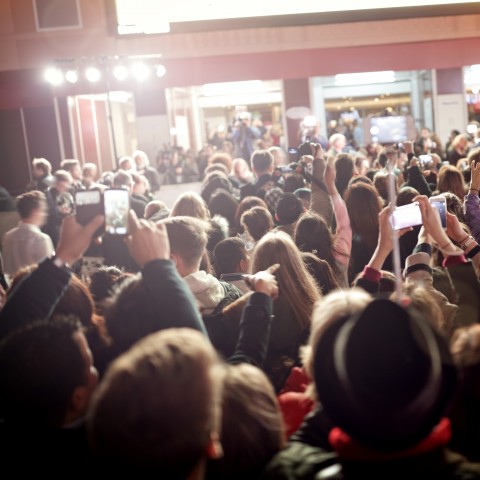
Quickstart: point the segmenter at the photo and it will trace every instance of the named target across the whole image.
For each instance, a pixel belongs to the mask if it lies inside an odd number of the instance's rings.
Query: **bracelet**
[[[467,239],[466,239],[460,244],[460,248],[464,251],[474,242],[475,242],[475,240],[472,236],[468,236]]]
[[[448,243],[443,246],[440,247],[440,250],[445,250],[449,245],[450,247],[451,242],[450,240]]]
[[[59,268],[63,268],[68,269],[70,268],[70,265],[62,260],[61,258],[56,255],[55,255],[51,257],[52,261],[53,264]]]
[[[473,248],[473,249],[466,253],[466,256],[471,259],[473,259],[479,252],[480,254],[480,246],[478,245]]]

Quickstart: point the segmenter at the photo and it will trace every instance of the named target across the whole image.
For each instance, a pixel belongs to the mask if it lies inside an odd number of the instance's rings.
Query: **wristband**
[[[52,261],[53,264],[59,268],[69,269],[70,267],[70,265],[62,260],[61,258],[56,255],[55,255],[51,257]]]
[[[460,247],[464,252],[474,241],[475,243],[475,239],[471,236],[468,236],[460,245]]]
[[[471,259],[473,259],[479,252],[480,254],[480,246],[478,245],[473,248],[473,249],[466,253],[467,257]]]

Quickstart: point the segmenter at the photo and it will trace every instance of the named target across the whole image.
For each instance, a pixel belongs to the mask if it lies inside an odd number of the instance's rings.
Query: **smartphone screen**
[[[438,211],[440,215],[442,227],[445,230],[447,226],[446,219],[446,201],[445,197],[441,196],[434,196],[436,197],[431,197],[429,200],[432,206],[436,208]]]
[[[399,207],[394,210],[391,217],[391,223],[394,230],[398,230],[422,224],[422,220],[421,213],[418,203],[414,201],[414,203]]]
[[[104,192],[105,225],[106,232],[113,235],[125,235],[128,230],[128,214],[130,206],[130,202],[129,191],[122,189],[109,189]]]
[[[220,279],[226,282],[231,282],[245,280],[244,274],[238,273],[233,273],[229,274],[222,274]]]
[[[103,206],[101,200],[101,193],[97,190],[90,190],[86,191],[78,191],[75,195],[76,215],[76,219],[79,224],[84,225],[88,224],[96,215],[103,215]]]

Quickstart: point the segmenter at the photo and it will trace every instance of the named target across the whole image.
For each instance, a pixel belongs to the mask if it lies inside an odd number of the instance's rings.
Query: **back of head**
[[[230,193],[222,189],[218,189],[212,193],[208,206],[211,216],[218,215],[223,217],[228,220],[230,227],[234,227],[235,223],[235,216],[238,206],[238,202],[234,196]]]
[[[68,171],[64,170],[56,170],[54,174],[54,179],[55,183],[72,183],[73,179],[71,175]]]
[[[42,206],[46,206],[46,197],[44,193],[40,191],[31,191],[21,195],[16,198],[16,207],[21,219],[26,219],[30,217],[34,210],[41,208]]]
[[[273,167],[274,161],[273,155],[267,150],[258,150],[252,153],[251,159],[251,163],[252,169],[254,169],[258,177],[259,176],[265,173],[269,173]]]
[[[231,173],[230,172],[232,165],[232,159],[230,155],[226,153],[220,152],[216,153],[214,153],[208,160],[208,165],[220,164],[225,166],[227,170],[227,173]]]
[[[346,154],[340,154],[335,158],[335,162],[334,164],[336,172],[336,178],[335,182],[338,192],[343,196],[344,191],[347,187],[350,180],[353,177],[355,164],[353,159],[350,155]]]
[[[51,320],[32,323],[21,329],[17,330],[2,340],[0,348],[0,416],[7,422],[32,426],[37,425],[56,427],[63,426],[72,395],[75,388],[87,382],[86,365],[76,335],[81,335],[81,326],[77,321],[67,317],[58,317]]]
[[[276,217],[280,225],[289,225],[295,223],[300,217],[304,211],[303,204],[301,200],[297,196],[292,193],[285,193],[276,204]]]
[[[254,366],[246,364],[240,364],[233,366],[227,365],[223,380],[223,391],[221,440],[224,456],[219,460],[210,464],[208,478],[216,478],[243,479],[251,477],[256,478],[273,456],[283,447],[284,441],[283,421],[273,387],[263,372]]]
[[[46,159],[44,158],[34,158],[32,162],[32,166],[37,169],[41,171],[42,171],[43,175],[47,175],[51,173],[52,169],[51,163]]]
[[[462,174],[457,168],[451,165],[445,165],[440,168],[438,173],[437,180],[438,189],[440,193],[446,192],[450,192],[456,194],[459,198],[463,198],[465,194],[465,187]]]
[[[419,193],[415,188],[406,186],[400,189],[398,193],[397,198],[396,206],[401,206],[406,205],[412,203],[414,198],[419,195],[421,195]]]
[[[170,215],[170,217],[185,216],[197,218],[203,220],[207,220],[211,217],[205,202],[201,196],[194,192],[185,192],[177,199],[172,208]]]
[[[208,205],[208,203],[213,192],[218,189],[222,189],[228,192],[232,193],[232,185],[227,176],[227,175],[222,172],[218,171],[214,171],[205,176],[202,186],[201,192],[201,196]]]
[[[326,295],[332,291],[340,288],[332,268],[327,261],[319,258],[314,253],[306,252],[302,252],[302,258],[309,272],[315,280],[320,288],[323,295]]]
[[[235,218],[235,222],[236,226],[239,231],[243,228],[241,224],[241,218],[244,212],[256,206],[260,206],[268,209],[265,201],[255,196],[248,196],[241,200],[237,208]]]
[[[160,478],[185,479],[204,457],[211,435],[218,431],[217,421],[219,401],[219,390],[215,376],[215,369],[218,359],[213,347],[201,333],[188,329],[170,329],[151,335],[139,342],[111,365],[93,400],[88,426],[92,449],[95,455],[109,466],[121,470],[156,473]]]
[[[206,249],[208,238],[207,232],[209,228],[206,223],[196,218],[185,216],[171,217],[161,221],[166,226],[170,244],[171,253],[178,255],[187,267],[193,267],[199,263]]]
[[[376,450],[399,451],[412,447],[427,436],[441,419],[452,399],[457,383],[457,373],[444,338],[412,307],[406,309],[388,300],[359,300],[356,311],[328,316],[328,296],[325,304],[321,304],[316,308],[324,310],[316,314],[323,318],[323,324],[316,326],[315,313],[310,344],[312,351],[309,367],[314,379],[317,394],[327,414],[337,426],[358,442]],[[348,303],[349,292],[343,302]],[[365,307],[361,307],[361,302],[368,303]]]
[[[302,175],[298,173],[289,173],[284,175],[284,182],[283,189],[286,193],[290,192],[294,192],[297,190],[305,187],[305,183],[304,179]]]
[[[474,163],[476,164],[476,163],[480,162],[480,148],[473,148],[468,155],[468,163],[470,166],[471,167],[473,162]]]
[[[388,201],[388,173],[383,171],[380,171],[375,174],[373,182],[378,194],[384,201]]]
[[[120,170],[114,175],[113,180],[113,186],[116,188],[126,188],[130,189],[133,183],[133,179],[131,175],[126,171],[122,170]]]
[[[220,241],[215,247],[213,254],[214,261],[216,272],[218,275],[230,273],[235,273],[238,271],[240,262],[246,259],[247,255],[247,252],[243,241],[238,238],[227,238],[227,239]]]
[[[266,208],[262,207],[254,207],[244,213],[241,218],[241,223],[248,232],[251,237],[256,241],[260,240],[266,233],[272,229],[274,224],[273,219],[270,213]]]
[[[79,160],[75,159],[67,159],[62,161],[60,165],[61,169],[65,170],[71,173],[76,167],[80,167],[80,163]]]

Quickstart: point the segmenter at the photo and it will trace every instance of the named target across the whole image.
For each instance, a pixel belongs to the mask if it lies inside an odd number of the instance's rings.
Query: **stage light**
[[[155,67],[155,72],[156,76],[160,78],[164,76],[166,73],[166,68],[164,65],[160,64]]]
[[[100,79],[101,75],[100,71],[98,68],[94,67],[89,67],[85,72],[85,76],[89,82],[96,82]]]
[[[59,68],[51,67],[45,71],[44,76],[47,82],[48,82],[53,85],[59,85],[64,82],[63,81],[63,76],[61,71]]]
[[[128,69],[123,65],[118,65],[114,68],[113,73],[114,77],[118,80],[121,81],[125,80],[128,76]]]
[[[68,70],[65,75],[65,77],[66,81],[72,84],[74,84],[78,82],[78,74],[77,70]]]
[[[131,70],[134,77],[139,81],[143,81],[147,79],[150,75],[150,70],[148,66],[144,63],[137,63],[132,66]]]

